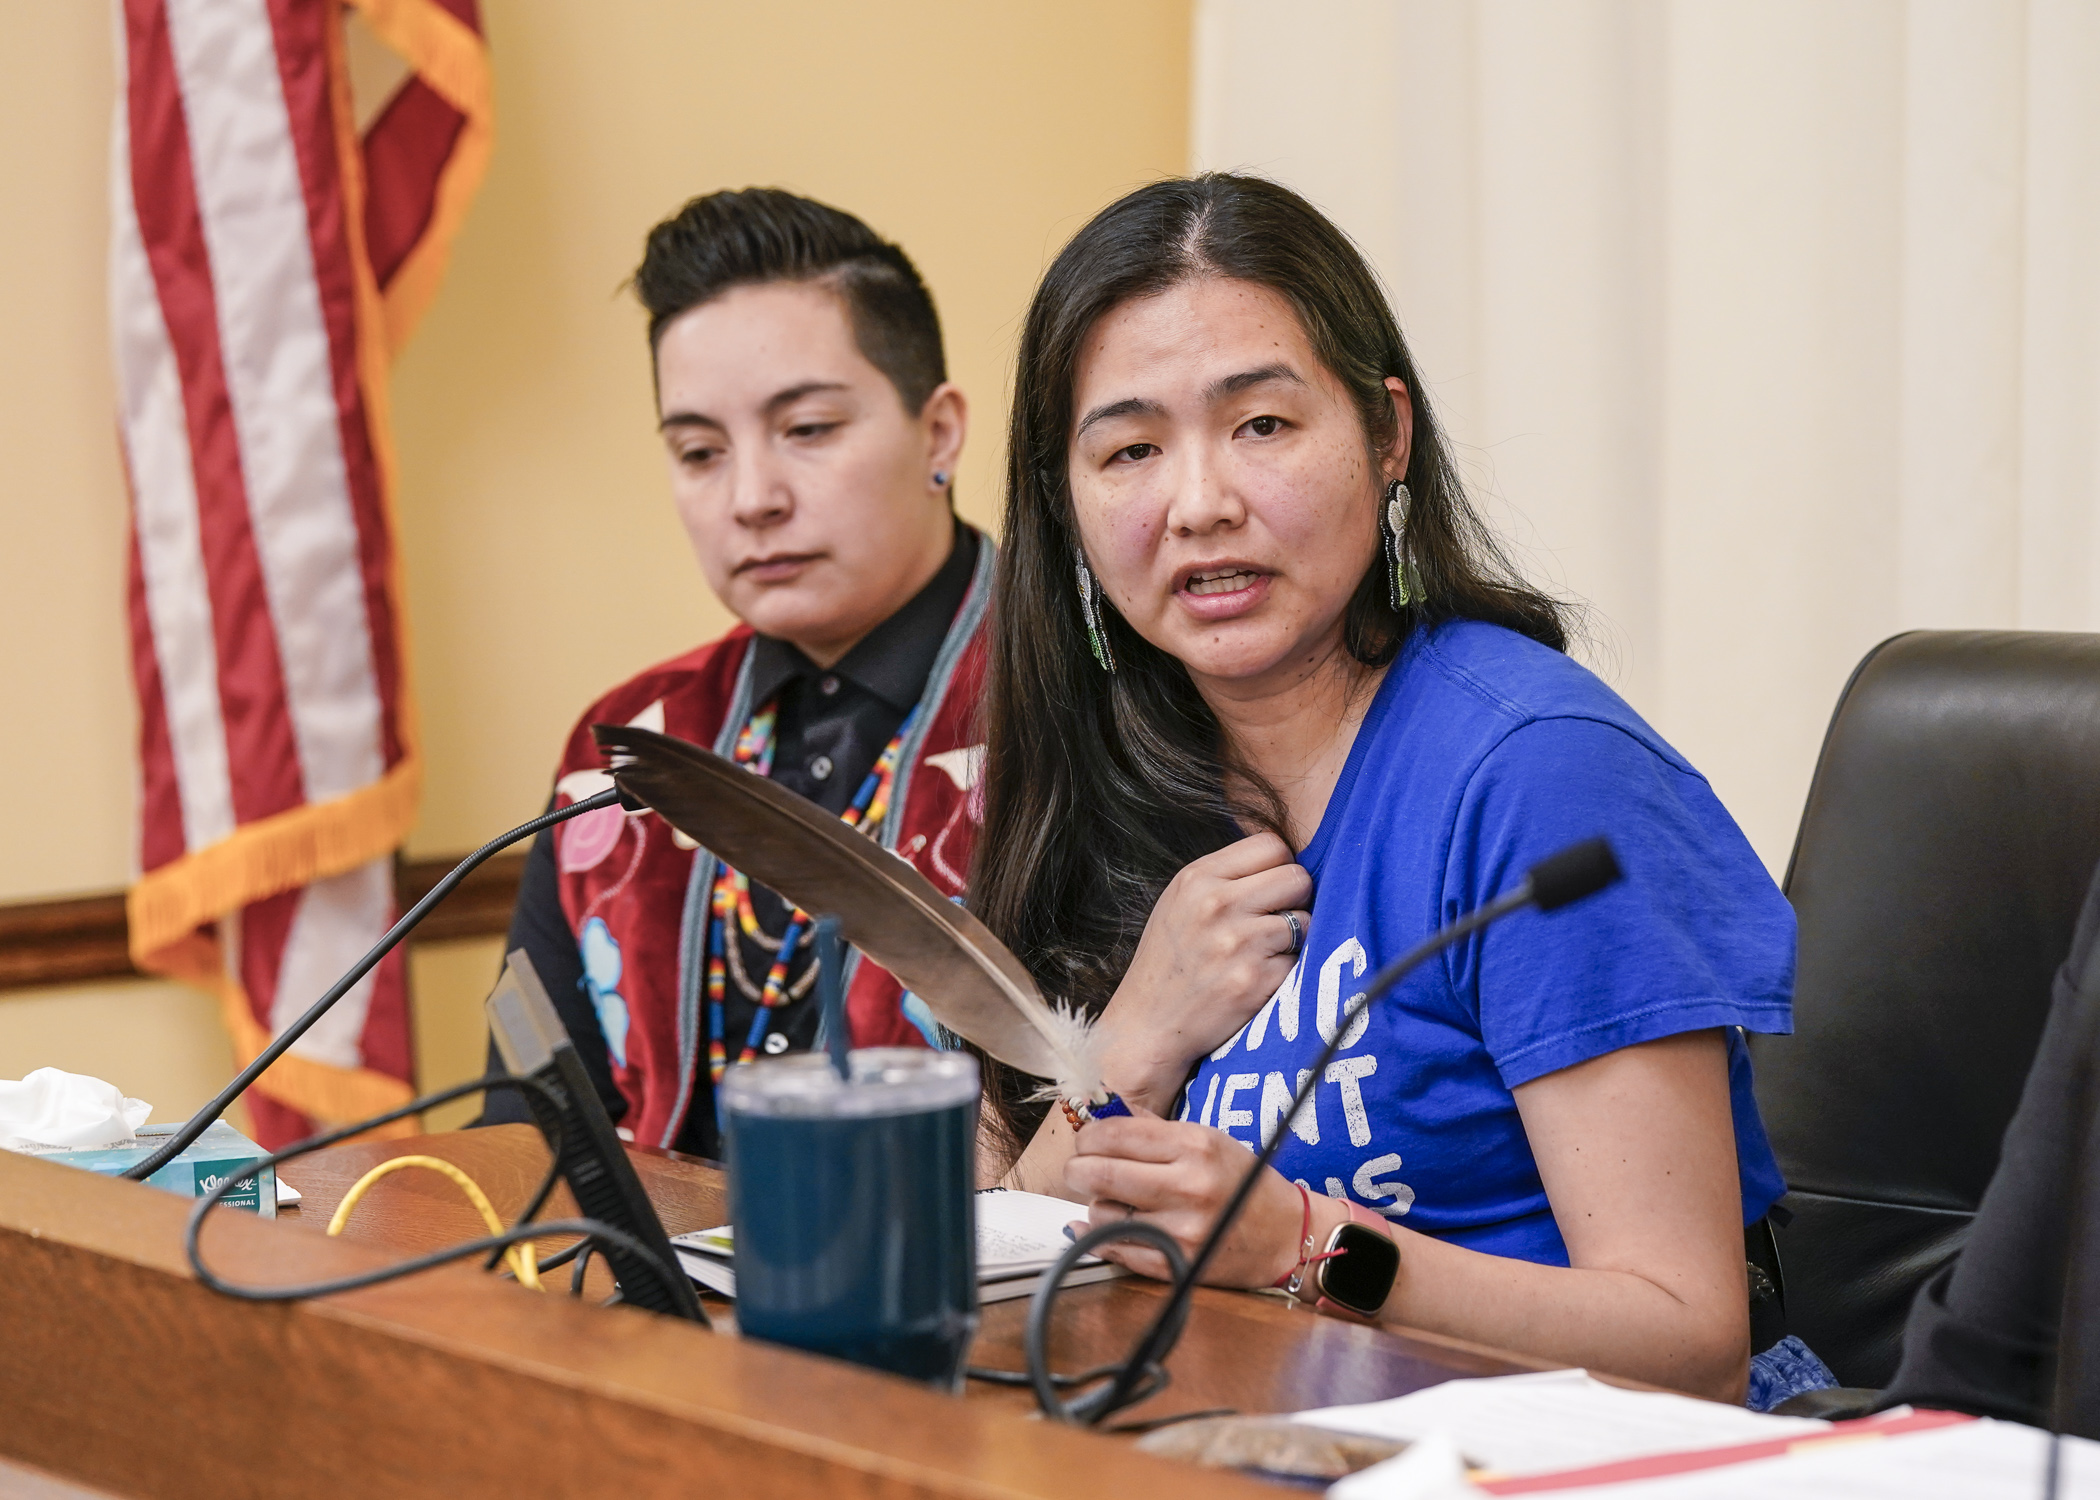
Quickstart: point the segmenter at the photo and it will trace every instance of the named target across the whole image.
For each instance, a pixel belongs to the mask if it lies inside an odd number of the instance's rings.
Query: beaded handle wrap
[[[1102,1102],[1059,1100],[1060,1107],[1073,1130],[1078,1130],[1091,1120],[1118,1117],[1129,1117],[1133,1113],[1118,1095],[1110,1091]]]

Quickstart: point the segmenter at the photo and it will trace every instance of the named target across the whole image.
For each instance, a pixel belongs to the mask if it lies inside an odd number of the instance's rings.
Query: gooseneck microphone
[[[1543,912],[1551,912],[1584,899],[1619,881],[1623,874],[1607,839],[1598,837],[1572,845],[1533,866],[1518,894],[1528,891],[1531,903]],[[1373,983],[1389,982],[1383,970]]]
[[[1519,886],[1435,932],[1379,970],[1345,1008],[1313,1067],[1305,1073],[1287,1108],[1196,1252],[1183,1267],[1174,1242],[1154,1225],[1134,1220],[1100,1225],[1077,1238],[1045,1276],[1032,1301],[1024,1341],[1029,1376],[1044,1414],[1065,1422],[1090,1425],[1157,1392],[1166,1382],[1163,1366],[1185,1322],[1193,1290],[1337,1052],[1368,1008],[1429,957],[1500,919],[1531,905],[1546,913],[1573,904],[1617,882],[1623,875],[1608,841],[1600,836],[1568,847],[1533,866]],[[1054,1376],[1047,1367],[1050,1314],[1064,1277],[1080,1259],[1106,1243],[1137,1240],[1165,1253],[1175,1274],[1169,1296],[1126,1360],[1119,1366],[1077,1377]],[[1059,1385],[1087,1384],[1090,1379],[1108,1381],[1069,1401],[1058,1394]]]
[[[226,1109],[382,960],[411,931],[474,869],[498,852],[557,823],[600,808],[625,804],[616,787],[534,818],[482,846],[460,862],[419,901],[309,1009],[281,1031],[263,1051],[162,1146],[121,1175],[142,1182],[195,1142]]]

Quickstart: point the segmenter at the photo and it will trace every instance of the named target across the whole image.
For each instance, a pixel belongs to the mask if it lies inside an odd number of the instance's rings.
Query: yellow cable
[[[505,1231],[502,1221],[485,1193],[465,1172],[451,1162],[428,1155],[406,1155],[382,1162],[367,1172],[353,1185],[337,1207],[326,1229],[326,1235],[337,1236],[342,1231],[353,1208],[369,1188],[381,1178],[401,1168],[419,1167],[435,1170],[448,1177],[464,1191],[493,1236]],[[510,1246],[504,1253],[519,1284],[535,1290],[543,1290],[538,1273],[536,1252],[529,1241]]]

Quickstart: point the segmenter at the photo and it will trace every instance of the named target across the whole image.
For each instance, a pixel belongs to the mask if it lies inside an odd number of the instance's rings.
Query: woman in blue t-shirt
[[[1147,186],[1101,212],[1057,257],[1030,307],[1019,359],[988,720],[985,816],[971,902],[1052,994],[1096,1016],[1108,1081],[1139,1113],[1072,1128],[1028,1099],[1036,1081],[992,1069],[989,1118],[1008,1138],[1011,1183],[1088,1202],[1096,1222],[1136,1214],[1195,1246],[1369,972],[1445,922],[1509,890],[1538,858],[1600,831],[1613,839],[1626,881],[1562,913],[1518,915],[1423,967],[1353,1027],[1208,1275],[1223,1285],[1287,1282],[1345,1219],[1377,1226],[1401,1251],[1379,1318],[1738,1400],[1750,1351],[1742,1231],[1784,1191],[1753,1103],[1741,1030],[1789,1030],[1794,927],[1788,907],[1706,782],[1607,687],[1565,655],[1562,609],[1518,581],[1468,506],[1390,310],[1361,254],[1308,203],[1262,179],[1216,175]],[[1144,1273],[1164,1273],[1157,1253],[1125,1245],[1106,1252]]]

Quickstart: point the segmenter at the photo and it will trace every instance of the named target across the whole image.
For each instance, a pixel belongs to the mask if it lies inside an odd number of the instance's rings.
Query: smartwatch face
[[[1365,1317],[1374,1316],[1390,1294],[1400,1263],[1400,1251],[1392,1239],[1353,1221],[1338,1227],[1331,1248],[1345,1252],[1320,1263],[1320,1290],[1326,1298]]]

